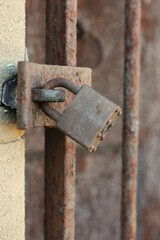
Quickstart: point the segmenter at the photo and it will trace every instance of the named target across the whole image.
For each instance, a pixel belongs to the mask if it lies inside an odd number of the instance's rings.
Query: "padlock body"
[[[97,146],[104,136],[109,128],[113,123],[117,117],[119,113],[118,112],[119,107],[109,100],[87,85],[84,85],[64,112],[60,118],[57,123],[57,127],[67,135],[90,151],[94,151]]]

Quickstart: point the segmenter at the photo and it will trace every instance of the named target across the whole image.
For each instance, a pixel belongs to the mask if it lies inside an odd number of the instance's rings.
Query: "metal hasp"
[[[137,182],[138,160],[138,154],[139,132],[139,93],[140,71],[141,42],[141,0],[125,0],[125,65],[124,88],[124,112],[123,135],[123,152],[122,159],[123,157],[122,168],[122,203],[121,210],[122,208],[121,217],[121,240],[137,240],[137,232],[136,228],[137,216]]]
[[[83,85],[81,88],[72,82],[66,79],[62,78],[63,79],[54,79],[49,81],[45,86],[46,88],[63,87],[71,92],[76,95],[73,100],[65,110],[62,114],[53,109],[46,103],[41,103],[40,105],[42,109],[48,116],[56,121],[56,127],[66,134],[68,136],[91,152],[96,151],[98,145],[104,138],[108,130],[113,126],[116,119],[121,113],[120,107],[101,95],[96,91],[87,85]]]
[[[74,80],[78,86],[82,86],[84,84],[91,84],[91,69],[87,68],[83,68],[62,66],[43,65],[24,61],[18,63],[18,78],[17,95],[18,99],[17,104],[17,125],[19,129],[26,129],[34,127],[39,127],[43,126],[54,127],[55,125],[55,121],[44,114],[41,110],[37,102],[43,101],[51,101],[51,97],[50,90],[44,90],[43,87],[50,79],[54,78],[58,78],[65,77],[71,80],[75,79]],[[51,106],[59,111],[63,112],[67,105],[70,103],[72,96],[68,93],[66,96],[66,101],[63,103],[57,104],[59,103],[51,103]],[[63,92],[57,93],[59,92],[53,94],[56,95],[60,94],[57,100],[64,100]]]
[[[91,152],[95,151],[98,145],[104,138],[109,128],[113,126],[118,115],[120,115],[121,111],[120,107],[101,95],[93,89],[87,85],[81,85],[84,80],[90,80],[90,69],[72,67],[56,66],[42,65],[26,62],[20,62],[18,70],[18,92],[17,115],[17,120],[18,128],[25,129],[33,127],[44,126],[54,127],[55,126],[68,136]],[[51,95],[49,91],[55,91],[53,96],[60,94],[54,89],[57,87],[62,87],[69,90],[72,93],[76,95],[72,101],[66,101],[58,106],[56,111],[55,103],[52,103],[52,108],[47,102],[51,102]],[[70,79],[75,78],[79,85],[76,84],[69,80],[60,76],[68,76]],[[60,101],[62,98],[62,92],[60,95]],[[48,81],[52,76],[53,80]],[[57,78],[53,77],[57,76]]]

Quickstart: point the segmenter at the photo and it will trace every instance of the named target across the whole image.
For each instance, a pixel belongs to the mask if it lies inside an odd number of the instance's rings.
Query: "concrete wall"
[[[24,132],[17,130],[15,122],[15,114],[2,106],[0,101],[0,239],[11,240],[11,239],[20,240],[24,240],[24,168],[24,141],[23,136]],[[25,47],[25,2],[22,0],[1,0],[0,3],[0,54],[0,100],[2,94],[2,87],[3,83],[13,77],[16,72],[17,62],[24,59]]]
[[[139,173],[138,212],[138,240],[159,240],[160,232],[160,190],[159,185],[160,177],[159,173],[160,167],[159,139],[160,127],[159,121],[160,111],[159,105],[160,87],[160,83],[159,79],[160,73],[160,34],[159,30],[160,24],[160,17],[159,12],[160,4],[159,0],[143,0],[142,8],[143,12],[142,21],[142,53],[141,98],[140,130]],[[95,154],[91,154],[79,147],[77,153],[77,186],[76,209],[76,240],[96,240],[119,239],[120,227],[121,172],[121,141],[122,121],[119,120],[106,139]],[[101,0],[97,1],[79,0],[79,13],[78,18],[79,22],[78,35],[78,66],[88,66],[93,68],[93,86],[103,94],[121,105],[123,98],[123,61],[124,57],[123,53],[124,37],[124,1],[114,0]],[[43,239],[43,163],[43,129],[35,129],[27,133],[26,139],[27,143],[27,166],[26,170],[27,178],[27,232],[26,239],[31,240],[36,240]],[[28,44],[31,61],[44,62],[44,51],[45,43],[44,39],[45,27],[44,23],[45,15],[45,5],[39,0],[28,0],[28,8],[27,43]],[[42,50],[37,52],[37,48]]]

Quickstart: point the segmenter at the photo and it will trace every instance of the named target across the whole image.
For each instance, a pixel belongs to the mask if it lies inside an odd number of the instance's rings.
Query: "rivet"
[[[94,153],[97,149],[97,147],[94,147],[93,151]]]
[[[100,140],[103,141],[105,138],[105,136],[102,136]]]
[[[120,108],[117,108],[115,112],[116,112],[118,116],[122,114],[122,112]]]
[[[107,122],[108,125],[112,123],[111,122],[113,121],[109,120]]]
[[[102,136],[102,133],[100,133],[96,136],[99,138],[103,137]]]
[[[92,146],[87,149],[91,152],[95,151],[94,150],[94,146]]]

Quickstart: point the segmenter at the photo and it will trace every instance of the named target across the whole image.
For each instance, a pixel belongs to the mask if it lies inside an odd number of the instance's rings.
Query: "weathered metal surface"
[[[53,79],[48,82],[45,86],[46,88],[63,87],[67,89],[71,92],[76,95],[73,100],[65,110],[63,114],[61,114],[54,109],[53,109],[46,103],[41,103],[40,105],[45,114],[56,121],[56,127],[58,128],[68,136],[78,143],[86,148],[91,152],[96,150],[98,145],[103,139],[110,127],[114,125],[114,122],[117,118],[120,115],[121,111],[120,107],[98,93],[98,92],[86,85],[80,87],[77,85],[66,79]]]
[[[52,79],[49,81],[44,85],[45,89],[53,89],[57,87],[62,87],[68,90],[74,94],[77,94],[81,88],[82,87],[69,80],[65,78],[55,78],[53,79]]]
[[[121,240],[136,240],[136,209],[137,187],[137,174],[138,162],[139,122],[139,91],[140,69],[140,52],[141,46],[140,42],[141,38],[141,29],[140,25],[141,21],[141,0],[126,0],[125,3],[125,67],[124,90],[124,113],[123,136],[123,154],[122,177],[122,202],[121,225]]]
[[[77,85],[71,81],[67,79],[63,78],[55,78],[46,83],[44,87],[46,88],[44,89],[53,89],[57,87],[64,87],[64,88],[69,90],[71,93],[76,94],[78,93],[81,88],[81,87]],[[44,102],[43,102],[40,104],[39,105],[44,113],[52,119],[57,122],[61,116],[62,114],[57,110],[53,108],[48,104]]]
[[[75,146],[73,142],[60,131],[56,129],[46,129],[45,132],[45,240],[64,240],[75,239],[75,211],[74,213],[75,205]],[[46,64],[53,64],[75,66],[76,64],[76,41],[77,37],[76,35],[77,13],[77,0],[47,0],[46,5]],[[71,81],[75,82],[74,77]],[[72,98],[71,94],[69,97]]]
[[[32,101],[39,102],[64,102],[66,100],[65,97],[65,91],[63,90],[58,90],[42,89],[32,89]]]
[[[98,92],[86,85],[84,85],[79,91],[78,93],[62,115],[58,120],[56,126],[58,128],[62,131],[68,136],[90,151],[96,151],[98,145],[102,140],[111,126],[113,126],[114,123],[121,111],[119,107],[115,104],[109,100],[98,93]]]
[[[43,88],[44,84],[48,81],[53,78],[59,78],[64,77],[76,82],[76,84],[80,86],[85,83],[90,84],[91,80],[91,70],[88,68],[80,68],[74,67],[60,66],[42,65],[24,61],[25,62],[19,62],[18,67],[18,89],[17,93],[18,97],[17,110],[17,125],[19,129],[26,129],[34,127],[46,126],[55,127],[55,122],[44,114],[39,107],[38,103],[32,101],[32,89],[37,88]],[[56,108],[58,108],[58,110],[63,112],[65,108],[69,103],[71,101],[71,97],[67,93],[67,101],[58,105],[53,103],[51,105]]]

